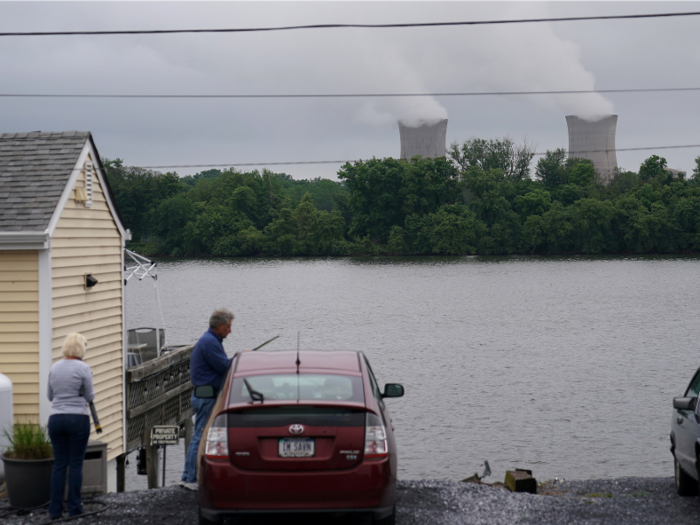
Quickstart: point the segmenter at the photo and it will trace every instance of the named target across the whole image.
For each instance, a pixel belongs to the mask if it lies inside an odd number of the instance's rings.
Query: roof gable
[[[89,132],[68,131],[70,132],[43,132],[0,134],[0,232],[43,232],[47,230],[51,219],[86,143],[90,136]]]

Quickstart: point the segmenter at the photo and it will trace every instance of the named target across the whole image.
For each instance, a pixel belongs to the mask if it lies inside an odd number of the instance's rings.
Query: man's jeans
[[[88,415],[74,414],[56,414],[49,417],[48,430],[54,453],[54,463],[51,480],[51,496],[49,510],[49,516],[54,517],[61,516],[64,506],[64,498],[66,482],[66,470],[68,470],[68,493],[67,504],[70,517],[83,513],[80,497],[83,477],[82,468],[90,431],[90,424]]]
[[[214,399],[203,399],[197,398],[192,395],[191,400],[192,406],[195,413],[195,423],[193,435],[186,455],[185,466],[181,479],[184,482],[191,483],[197,481],[197,456],[202,433],[216,400]]]

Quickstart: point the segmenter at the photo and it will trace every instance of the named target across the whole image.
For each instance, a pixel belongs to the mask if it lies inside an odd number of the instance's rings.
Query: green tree
[[[551,201],[551,195],[548,191],[541,189],[535,189],[525,194],[516,196],[514,200],[514,208],[520,215],[524,219],[531,215],[541,215],[550,209]]]
[[[476,247],[480,236],[484,234],[486,227],[468,208],[461,204],[443,205],[437,212],[421,215],[414,214],[406,218],[406,227],[409,233],[414,240],[414,252],[423,254],[460,255],[476,253]],[[396,244],[398,231],[394,230]]]
[[[125,227],[131,230],[133,241],[140,241],[152,234],[152,226],[150,222],[152,210],[156,208],[164,200],[185,190],[176,173],[162,173],[135,167],[124,166],[122,159],[102,159],[108,181]]]
[[[553,151],[547,150],[544,156],[538,160],[535,172],[537,178],[549,187],[555,187],[570,184],[578,186],[587,186],[595,182],[596,176],[594,165],[589,159],[577,158],[566,158],[566,150],[559,148]]]
[[[522,146],[517,146],[511,138],[506,136],[502,138],[490,139],[471,138],[460,145],[456,141],[450,145],[448,153],[453,162],[464,172],[471,167],[478,167],[485,172],[494,169],[500,169],[507,180],[515,181],[529,178],[530,170],[530,164],[535,152],[534,147],[525,140]]]
[[[345,182],[349,192],[348,205],[353,214],[353,221],[349,231],[349,236],[361,238],[368,236],[374,243],[387,243],[392,226],[403,226],[407,215],[432,213],[444,204],[455,203],[462,198],[458,173],[455,167],[443,157],[424,159],[417,157],[409,161],[390,159],[374,159],[345,164],[338,173],[338,177]]]
[[[603,201],[595,199],[585,198],[577,201],[569,210],[569,215],[572,226],[572,250],[578,253],[602,253],[610,251],[616,248],[611,229],[612,223],[616,213],[615,207],[608,201]]]
[[[567,183],[566,168],[566,149],[558,148],[553,151],[547,150],[544,156],[539,159],[535,171],[536,177],[546,185],[551,187],[561,185]]]
[[[180,179],[182,183],[191,188],[195,186],[200,180],[205,179],[212,179],[217,178],[221,176],[221,170],[217,169],[209,169],[211,170],[206,170],[193,175],[184,176]]]
[[[157,235],[160,241],[157,251],[175,256],[184,255],[184,241],[183,234],[186,227],[189,222],[196,219],[196,213],[194,203],[184,194],[178,194],[163,201],[152,211],[151,222],[155,235]]]
[[[667,175],[666,166],[667,168],[667,162],[665,158],[654,155],[648,158],[640,165],[639,174],[640,180],[647,181],[658,177]]]
[[[267,244],[265,250],[269,255],[288,256],[292,255],[297,252],[298,236],[298,229],[297,222],[294,216],[292,208],[284,208],[279,211],[278,218],[270,222],[265,228],[264,233],[267,240]]]
[[[303,179],[294,179],[290,176],[285,174],[272,174],[272,176],[277,178],[283,189],[284,194],[290,198],[295,205],[299,203],[301,199],[306,193],[310,193],[313,197],[316,208],[320,210],[330,211],[338,209],[337,197],[343,196],[347,194],[347,189],[343,183],[328,179],[324,179],[319,177],[311,180]]]

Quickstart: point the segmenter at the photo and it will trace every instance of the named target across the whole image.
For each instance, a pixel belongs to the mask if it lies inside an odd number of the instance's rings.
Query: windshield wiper
[[[244,378],[243,380],[251,398],[254,402],[257,401],[263,402],[264,400],[264,395],[260,392],[257,391],[252,388],[248,381]]]

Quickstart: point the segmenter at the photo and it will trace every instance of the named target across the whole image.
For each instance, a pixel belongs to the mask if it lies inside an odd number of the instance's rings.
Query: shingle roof
[[[0,231],[43,231],[47,229],[49,222],[81,152],[86,142],[91,137],[89,132],[68,131],[66,132],[0,133]]]

